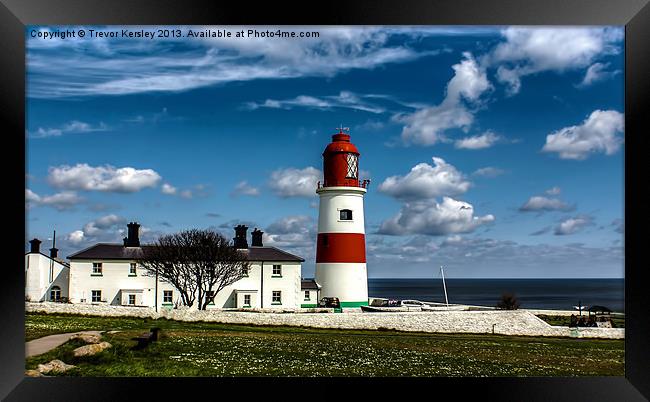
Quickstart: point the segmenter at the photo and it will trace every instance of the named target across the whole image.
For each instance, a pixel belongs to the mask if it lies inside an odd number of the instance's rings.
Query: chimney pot
[[[234,247],[237,249],[248,249],[247,235],[247,231],[248,227],[241,224],[234,227],[235,232]]]
[[[252,246],[261,247],[263,246],[262,236],[264,232],[260,231],[258,228],[254,228],[256,229],[252,232]]]
[[[53,259],[57,258],[58,254],[58,248],[52,247],[54,248],[50,248],[50,257]]]
[[[127,238],[124,238],[124,247],[140,247],[139,234],[139,229],[140,225],[136,222],[130,222],[127,226],[128,230]]]
[[[30,253],[40,253],[40,247],[41,241],[36,238],[33,239],[28,242],[31,244]]]

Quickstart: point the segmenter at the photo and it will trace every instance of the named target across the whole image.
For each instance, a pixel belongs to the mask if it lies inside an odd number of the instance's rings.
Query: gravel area
[[[298,326],[321,328],[360,329],[392,329],[401,331],[439,333],[491,333],[509,335],[620,339],[624,339],[624,328],[573,328],[552,326],[535,316],[533,312],[524,310],[464,311],[414,312],[394,313],[364,313],[357,311],[342,313],[326,313],[314,311],[328,311],[328,309],[308,309],[265,311],[231,311],[215,310],[199,311],[192,309],[164,310],[157,312],[147,307],[129,307],[102,305],[49,303],[28,303],[25,308],[27,312],[61,313],[117,317],[121,316],[159,318],[166,318],[181,321],[205,321],[238,324]]]

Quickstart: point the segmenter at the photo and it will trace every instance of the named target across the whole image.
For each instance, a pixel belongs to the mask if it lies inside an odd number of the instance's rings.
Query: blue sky
[[[361,178],[373,179],[365,201],[368,267],[369,277],[432,277],[443,264],[449,277],[623,277],[624,133],[624,44],[623,27],[281,27],[282,31],[319,32],[319,38],[187,38],[188,30],[205,31],[205,27],[177,27],[180,38],[79,38],[78,31],[157,31],[158,27],[27,27],[27,122],[26,222],[28,238],[39,237],[49,249],[53,230],[57,230],[57,245],[64,256],[98,242],[120,242],[129,220],[142,223],[141,237],[147,242],[162,234],[190,228],[213,228],[232,238],[234,225],[242,222],[265,231],[265,242],[304,257],[303,277],[313,276],[318,198],[313,190],[322,173],[321,153],[340,124],[347,127],[361,153]],[[42,38],[44,32],[75,31],[75,38]],[[219,27],[235,33],[248,27]]]

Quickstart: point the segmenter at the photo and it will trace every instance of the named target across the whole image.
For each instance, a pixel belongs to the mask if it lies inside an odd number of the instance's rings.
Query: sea
[[[504,292],[513,293],[520,302],[520,308],[562,310],[573,310],[578,304],[590,306],[597,305],[607,307],[614,312],[624,312],[624,278],[610,279],[472,279],[446,278],[445,281],[449,303],[485,306],[496,306]],[[445,302],[442,279],[404,279],[368,278],[368,296],[401,300],[408,299],[436,302]]]

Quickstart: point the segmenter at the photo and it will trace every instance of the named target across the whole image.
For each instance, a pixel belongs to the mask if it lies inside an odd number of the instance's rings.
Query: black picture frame
[[[2,118],[4,138],[10,141],[3,158],[10,183],[4,193],[5,217],[5,263],[0,342],[2,349],[0,369],[0,396],[9,401],[28,400],[156,400],[234,397],[239,393],[247,398],[282,398],[287,395],[303,398],[324,397],[334,400],[356,390],[366,398],[379,397],[385,392],[395,391],[398,398],[443,398],[446,392],[454,398],[475,397],[485,400],[543,401],[634,401],[650,399],[649,296],[644,280],[643,233],[648,197],[644,192],[643,152],[648,150],[648,132],[644,117],[648,110],[650,59],[650,7],[647,0],[480,0],[370,0],[314,2],[227,2],[152,0],[84,0],[0,0],[0,114]],[[13,165],[22,163],[26,169],[25,138],[25,25],[80,25],[101,24],[140,25],[204,24],[215,25],[612,25],[625,26],[625,217],[625,247],[625,294],[626,326],[625,377],[434,378],[418,379],[390,378],[245,379],[191,378],[24,378],[24,276],[18,267],[24,265],[25,220],[15,211],[24,210],[25,178]]]

